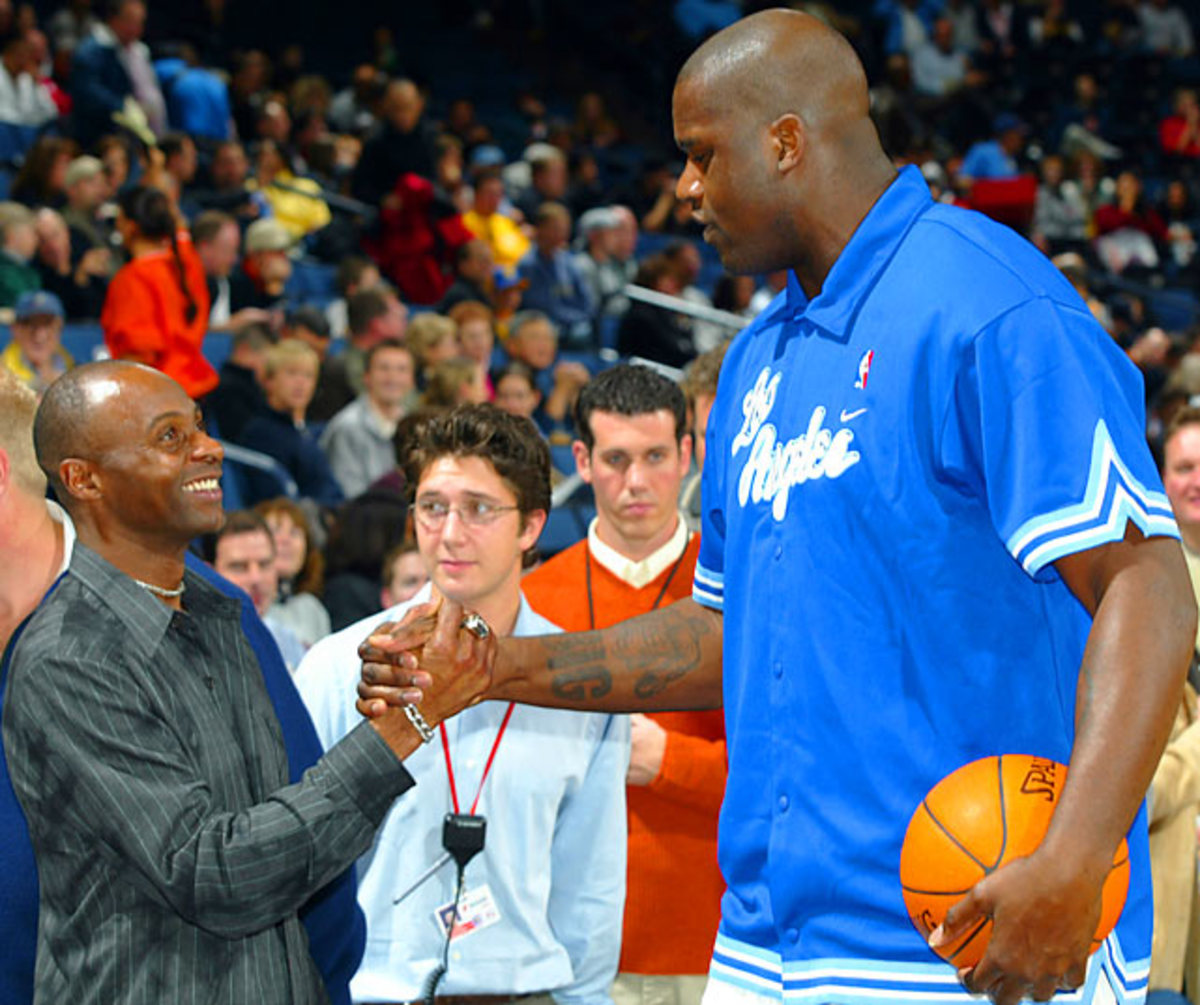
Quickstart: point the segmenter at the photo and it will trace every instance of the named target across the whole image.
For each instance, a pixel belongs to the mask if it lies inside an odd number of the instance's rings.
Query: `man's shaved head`
[[[38,462],[61,501],[66,503],[67,497],[60,479],[60,466],[66,458],[96,460],[110,445],[104,441],[103,426],[96,421],[103,406],[119,397],[122,391],[122,378],[133,372],[156,372],[141,364],[115,360],[106,360],[83,365],[67,372],[48,388],[35,416],[33,432],[34,446]]]
[[[694,215],[728,271],[740,274],[792,269],[810,297],[818,293],[830,268],[871,206],[897,175],[883,150],[869,111],[869,93],[863,68],[848,41],[815,17],[788,10],[767,10],[739,21],[710,38],[689,58],[679,74],[673,97],[675,139],[689,159],[676,185],[676,197],[692,204]]]
[[[49,478],[60,501],[74,519],[81,540],[105,555],[120,568],[154,566],[164,555],[181,565],[182,551],[193,537],[218,530],[224,518],[219,482],[222,472],[223,447],[205,432],[199,408],[176,381],[158,370],[126,360],[86,364],[70,371],[49,387],[34,420],[34,444],[40,466]]]
[[[844,37],[812,15],[784,9],[759,12],[739,21],[711,37],[692,54],[679,73],[677,87],[699,83],[715,105],[743,114],[750,110],[769,122],[789,112],[799,115],[810,128],[867,117],[869,113],[868,83],[860,60]]]

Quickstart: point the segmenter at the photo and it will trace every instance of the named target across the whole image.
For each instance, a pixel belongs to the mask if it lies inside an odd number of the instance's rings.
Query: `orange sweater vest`
[[[717,865],[717,821],[726,781],[726,752],[722,711],[654,713],[650,716],[669,733],[661,773],[650,786],[628,786],[628,847],[627,888],[620,972],[655,975],[706,974],[720,916],[720,899],[725,887]],[[522,579],[522,590],[532,608],[567,631],[588,630],[589,618],[586,578],[587,543],[586,539],[558,555]],[[650,610],[671,571],[670,567],[645,587],[635,590],[593,559],[591,573],[595,626],[600,629]],[[690,596],[700,537],[693,536],[659,606]]]

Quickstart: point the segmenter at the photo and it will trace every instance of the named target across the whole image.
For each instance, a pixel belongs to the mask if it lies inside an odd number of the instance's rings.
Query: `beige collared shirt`
[[[597,532],[598,519],[593,518],[588,533],[588,547],[595,560],[619,579],[636,589],[640,589],[654,580],[681,556],[689,537],[686,520],[678,513],[676,529],[672,537],[653,553],[638,562],[628,559],[600,539]]]

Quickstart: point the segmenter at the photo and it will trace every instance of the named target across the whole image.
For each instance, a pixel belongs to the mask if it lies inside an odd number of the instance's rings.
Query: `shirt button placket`
[[[787,590],[787,585],[784,580],[784,571],[781,566],[783,554],[783,548],[780,540],[781,528],[777,525],[775,529],[775,542],[772,554],[774,568],[772,577],[775,589],[775,595],[779,596],[783,595],[782,591]],[[783,654],[776,651],[771,666],[772,675],[774,679],[781,680],[783,676],[783,663],[781,658]]]

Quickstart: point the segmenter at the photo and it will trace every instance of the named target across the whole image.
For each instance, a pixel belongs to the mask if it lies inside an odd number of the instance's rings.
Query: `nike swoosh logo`
[[[840,423],[846,423],[860,416],[868,411],[868,409],[864,407],[852,411],[842,410],[840,414]]]

